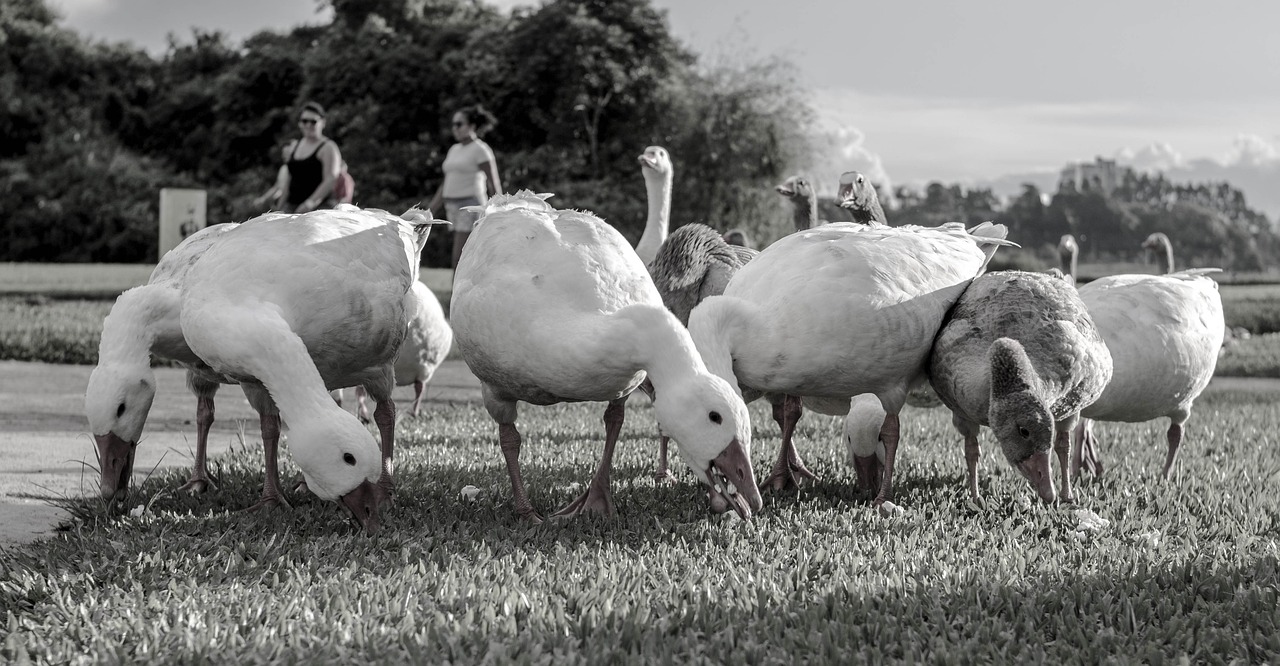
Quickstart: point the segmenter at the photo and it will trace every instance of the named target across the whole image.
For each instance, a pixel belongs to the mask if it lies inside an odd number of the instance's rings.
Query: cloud
[[[1232,149],[1228,153],[1223,162],[1226,166],[1241,165],[1262,166],[1280,161],[1280,150],[1277,146],[1258,135],[1241,133],[1235,138]]]
[[[880,156],[866,145],[866,136],[858,127],[831,116],[819,118],[819,134],[816,149],[812,154],[813,164],[808,166],[820,194],[830,196],[835,195],[840,174],[853,170],[859,171],[880,187],[887,204],[892,204],[893,182]]]
[[[1184,165],[1186,161],[1182,155],[1168,142],[1156,142],[1137,150],[1126,147],[1115,153],[1115,159],[1129,165],[1139,171],[1164,171]]]
[[[58,10],[68,20],[82,19],[86,17],[106,15],[111,9],[115,0],[49,0],[49,4]]]
[[[1069,162],[1092,161],[1095,157],[1117,155],[1127,162],[1146,169],[1174,169],[1211,155],[1235,163],[1271,163],[1280,158],[1276,148],[1280,140],[1262,138],[1272,133],[1242,135],[1224,158],[1223,147],[1235,131],[1274,127],[1274,118],[1280,115],[1280,103],[1237,104],[1229,100],[1210,99],[1176,105],[1144,103],[1132,100],[1118,99],[1062,103],[881,94],[844,87],[829,87],[815,91],[814,104],[821,118],[836,121],[836,126],[857,127],[858,135],[849,140],[874,155],[883,171],[892,174],[896,183],[920,186],[930,181],[965,184],[1001,178],[1005,174],[1036,174],[1038,183],[1046,172],[1056,173]],[[1117,154],[1117,146],[1144,146]]]

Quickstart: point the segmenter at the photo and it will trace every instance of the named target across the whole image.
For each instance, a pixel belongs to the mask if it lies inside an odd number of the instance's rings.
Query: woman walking
[[[453,240],[451,265],[455,268],[478,215],[461,208],[483,204],[488,198],[502,191],[495,158],[492,149],[480,137],[497,123],[495,117],[480,105],[461,108],[453,115],[452,132],[456,143],[451,146],[442,165],[444,176],[443,181],[428,206],[434,212],[438,212],[443,204],[445,216],[452,224]]]

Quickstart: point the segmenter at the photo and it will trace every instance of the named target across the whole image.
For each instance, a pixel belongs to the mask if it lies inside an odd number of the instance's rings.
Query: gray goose
[[[935,341],[930,364],[931,384],[953,414],[953,422],[964,437],[970,497],[981,506],[977,480],[979,426],[990,425],[1008,462],[1027,478],[1043,500],[1050,503],[1057,497],[1049,459],[1050,447],[1057,453],[1062,473],[1062,501],[1073,501],[1069,463],[1071,434],[1082,410],[1099,398],[1112,376],[1112,359],[1105,343],[1076,290],[1059,278],[1040,273],[1008,271],[978,276],[961,297]]]

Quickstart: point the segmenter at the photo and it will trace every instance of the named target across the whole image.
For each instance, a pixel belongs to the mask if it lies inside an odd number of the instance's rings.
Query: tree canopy
[[[317,0],[334,10],[330,24],[258,33],[237,44],[221,33],[197,30],[156,58],[128,45],[94,43],[64,28],[46,0],[5,0],[0,9],[0,178],[0,260],[154,262],[159,188],[196,187],[208,190],[209,222],[240,221],[260,212],[251,201],[274,181],[282,145],[297,135],[294,121],[302,102],[315,99],[328,109],[328,134],[337,141],[356,181],[356,203],[395,211],[426,202],[438,185],[453,111],[480,102],[500,120],[486,139],[495,149],[505,188],[555,192],[555,205],[593,210],[635,242],[646,218],[646,197],[636,158],[649,144],[667,147],[676,168],[671,224],[703,222],[719,229],[742,228],[764,244],[789,231],[791,215],[772,187],[815,162],[823,140],[794,67],[787,62],[739,55],[708,65],[673,36],[664,13],[646,0],[551,0],[506,14],[477,0]],[[1165,231],[1191,264],[1247,270],[1273,265],[1280,249],[1269,220],[1249,208],[1242,193],[1226,183],[1176,184],[1157,176],[1127,172],[1115,192],[1066,188],[1048,200],[1034,185],[1006,203],[987,190],[931,182],[922,192],[898,187],[892,224],[1004,222],[1024,253],[1007,253],[1014,265],[1040,268],[1053,262],[1053,246],[1064,232],[1077,235],[1086,260],[1123,259],[1152,231]],[[447,265],[447,235],[436,235],[425,254],[427,265]],[[848,219],[829,201],[822,201],[824,219]]]

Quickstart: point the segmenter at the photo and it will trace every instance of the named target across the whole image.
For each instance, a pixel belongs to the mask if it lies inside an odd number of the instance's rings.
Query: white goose
[[[540,196],[524,191],[514,195],[499,195],[489,201],[459,263],[450,310],[457,344],[469,367],[481,381],[485,406],[498,425],[499,441],[511,479],[516,513],[536,523],[541,520],[526,495],[518,461],[521,438],[515,426],[518,401],[541,405],[570,401],[607,401],[605,451],[599,468],[586,493],[555,515],[564,517],[588,510],[613,513],[609,482],[613,450],[624,417],[625,399],[648,376],[658,391],[654,406],[661,429],[676,440],[683,457],[702,482],[711,487],[712,506],[731,504],[744,518],[762,505],[749,462],[750,424],[745,405],[728,384],[707,371],[680,322],[665,308],[640,258],[615,229],[589,213],[553,210]]]
[[[396,384],[400,386],[414,384],[415,398],[409,412],[410,417],[416,417],[419,413],[426,384],[449,353],[453,339],[453,333],[437,297],[425,284],[417,280],[405,297],[405,308],[408,319],[407,333],[398,353],[394,366]],[[357,413],[364,422],[370,421],[365,401],[366,392],[363,386],[356,386],[358,408]]]
[[[1213,376],[1224,333],[1224,314],[1216,282],[1206,275],[1220,269],[1194,269],[1166,275],[1116,275],[1093,281],[1079,288],[1080,296],[1094,319],[1115,361],[1114,377],[1099,398],[1081,412],[1082,422],[1077,431],[1079,455],[1072,463],[1077,472],[1084,460],[1090,460],[1096,474],[1102,473],[1092,421],[1141,422],[1162,417],[1171,419],[1167,432],[1168,450],[1162,476],[1169,478],[1194,401],[1207,386]]]
[[[187,368],[187,386],[197,398],[197,426],[195,460],[191,477],[181,489],[199,493],[214,485],[208,472],[206,459],[208,435],[214,420],[214,397],[221,383],[231,382],[213,371],[191,351],[183,335],[179,321],[181,288],[192,265],[206,250],[239,225],[230,223],[211,226],[194,233],[160,259],[147,284],[122,292],[104,321],[99,350],[99,361],[90,376],[85,396],[85,411],[98,451],[101,495],[119,505],[127,495],[135,451],[155,394],[156,381],[150,362],[153,357],[179,362]],[[266,404],[266,393],[251,384],[242,387],[251,404],[257,409]]]
[[[250,220],[208,250],[191,269],[182,291],[181,328],[192,350],[215,371],[240,382],[263,385],[291,430],[290,448],[310,490],[324,500],[340,499],[369,533],[378,529],[378,506],[388,499],[391,488],[394,416],[392,364],[406,332],[405,295],[418,276],[419,255],[432,222],[429,214],[413,209],[404,215],[416,225],[383,211],[340,205],[337,209],[283,216],[264,216]],[[336,405],[328,390],[362,383],[379,403],[374,415],[382,436],[382,451],[356,418]],[[278,431],[264,438],[267,472],[260,507],[284,502],[277,467]]]
[[[1098,399],[1081,412],[1081,419],[1073,434],[1073,474],[1083,467],[1100,476],[1104,472],[1093,427],[1093,421],[1141,422],[1167,416],[1171,420],[1166,435],[1168,446],[1163,476],[1170,476],[1194,400],[1202,393],[1212,378],[1225,333],[1224,312],[1216,281],[1207,276],[1221,269],[1206,268],[1161,275],[1131,274],[1105,277],[1080,286],[1079,293],[1110,350],[1114,366],[1113,379]],[[1174,265],[1171,243],[1164,233],[1153,233],[1141,244],[1144,249],[1155,252],[1165,270]],[[1063,255],[1074,269],[1076,248],[1072,244]]]
[[[804,396],[806,406],[831,415],[847,415],[853,395],[875,393],[887,413],[882,429],[885,453],[882,475],[873,456],[859,464],[859,479],[863,487],[877,492],[876,505],[891,497],[893,467],[899,432],[898,414],[912,386],[922,381],[932,341],[950,307],[1004,241],[1005,228],[985,224],[968,233],[959,223],[936,228],[867,226],[851,223],[835,223],[792,234],[774,243],[735,275],[722,296],[709,297],[691,313],[689,331],[710,370],[748,392],[777,392],[787,396],[781,412],[783,444],[770,479],[812,476],[797,457],[791,437],[802,410],[798,396]]]
[[[990,425],[1008,462],[1027,478],[1043,500],[1051,503],[1056,497],[1049,458],[1050,447],[1057,453],[1062,473],[1062,500],[1072,501],[1070,462],[1070,434],[1082,409],[1100,396],[1112,374],[1112,359],[1083,302],[1072,287],[1059,278],[1041,273],[1008,271],[986,274],[974,280],[953,308],[949,321],[937,335],[930,363],[930,381],[942,400],[952,411],[954,424],[964,437],[970,496],[980,506],[977,478],[979,426]]]
[[[671,205],[671,195],[674,169],[669,154],[664,148],[657,146],[648,146],[638,159],[645,182],[648,205],[648,211],[645,229],[635,249],[636,253],[646,266],[654,260],[660,247],[668,237]]]

